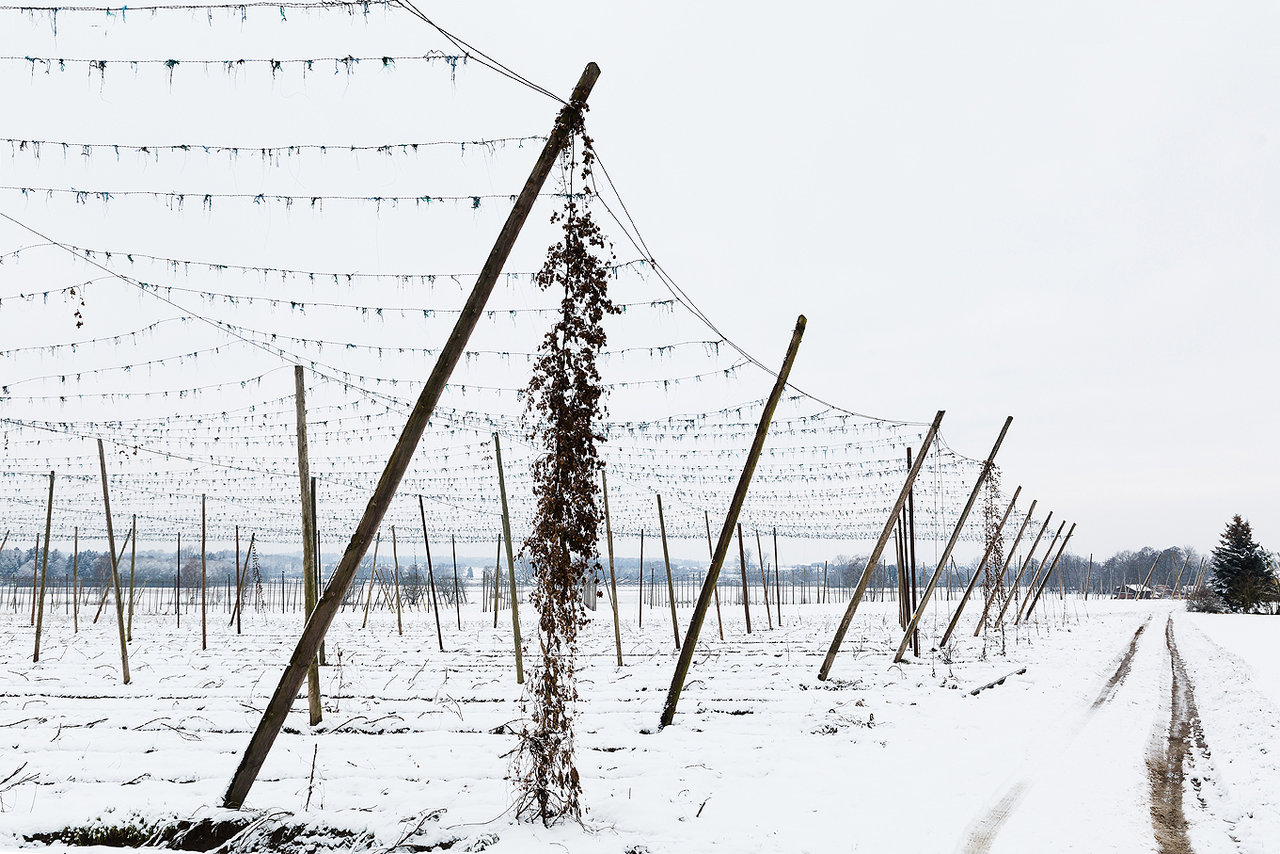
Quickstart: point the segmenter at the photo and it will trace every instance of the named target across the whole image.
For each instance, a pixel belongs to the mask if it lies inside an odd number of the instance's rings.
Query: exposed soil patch
[[[1172,675],[1170,720],[1167,732],[1156,731],[1147,758],[1151,797],[1151,818],[1158,849],[1163,854],[1188,854],[1192,853],[1183,805],[1187,761],[1194,745],[1207,755],[1207,750],[1190,680],[1174,639],[1173,623],[1171,615],[1166,625],[1166,638]]]
[[[1132,660],[1135,654],[1139,640],[1150,620],[1150,615],[1146,620],[1138,627],[1127,650],[1113,675],[1108,679],[1099,695],[1090,708],[1092,712],[1106,704],[1113,696],[1115,692],[1131,670]]]

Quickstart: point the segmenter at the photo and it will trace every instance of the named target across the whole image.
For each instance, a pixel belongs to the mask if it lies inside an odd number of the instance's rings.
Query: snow
[[[1046,598],[1037,620],[985,640],[971,638],[973,614],[966,614],[950,657],[930,651],[954,604],[941,600],[922,624],[922,658],[891,665],[899,634],[894,603],[863,602],[827,683],[815,676],[844,605],[784,605],[782,627],[769,630],[753,606],[753,634],[744,633],[741,606],[723,602],[724,642],[710,613],[674,726],[654,733],[676,657],[667,609],[654,608],[637,628],[635,598],[622,597],[624,667],[615,667],[610,608],[591,612],[583,643],[577,742],[587,826],[547,828],[512,821],[508,768],[521,715],[510,646],[510,619],[464,607],[462,632],[445,612],[445,654],[437,650],[433,615],[411,610],[398,637],[393,614],[375,613],[363,632],[358,611],[340,613],[327,642],[329,665],[322,670],[325,722],[313,732],[299,701],[245,804],[251,810],[284,810],[313,823],[374,831],[385,849],[432,810],[444,811],[411,841],[423,844],[495,834],[495,851],[695,851],[722,852],[1154,851],[1146,757],[1169,725],[1170,657],[1165,638],[1168,617],[1195,690],[1210,755],[1193,758],[1202,806],[1190,786],[1184,804],[1196,852],[1265,851],[1280,835],[1276,681],[1266,658],[1280,621],[1184,614],[1179,603]],[[213,815],[301,625],[298,614],[248,612],[238,637],[221,611],[209,613],[209,651],[200,651],[198,609],[175,628],[171,614],[135,615],[131,686],[120,685],[117,639],[110,615],[74,634],[63,608],[49,608],[40,664],[30,664],[32,630],[20,602],[0,619],[0,779],[24,762],[34,780],[0,792],[0,845],[18,846],[21,836],[103,817]],[[1127,675],[1100,704],[1103,688],[1144,622]],[[986,847],[973,847],[973,837],[999,804],[1012,805]],[[1008,674],[1005,683],[970,697],[969,691]],[[691,610],[681,607],[682,637]]]

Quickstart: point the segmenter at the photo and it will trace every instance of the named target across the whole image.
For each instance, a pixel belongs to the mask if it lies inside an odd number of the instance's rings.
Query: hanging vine
[[[562,240],[551,247],[536,281],[541,289],[561,288],[559,319],[544,336],[529,384],[526,417],[528,436],[541,453],[531,466],[536,510],[531,532],[522,549],[533,570],[532,602],[537,611],[542,657],[533,668],[525,704],[526,720],[515,761],[518,792],[517,815],[549,826],[564,819],[581,820],[580,781],[574,760],[573,708],[577,699],[576,676],[577,633],[585,618],[581,596],[584,579],[600,569],[596,558],[601,512],[599,502],[600,445],[604,440],[604,387],[596,363],[607,342],[602,318],[621,311],[608,297],[607,286],[613,255],[591,214],[573,190],[574,177],[582,179],[584,198],[589,192],[593,152],[578,112],[563,166],[567,188],[564,208],[551,218],[562,226]],[[581,139],[580,163],[576,140]]]

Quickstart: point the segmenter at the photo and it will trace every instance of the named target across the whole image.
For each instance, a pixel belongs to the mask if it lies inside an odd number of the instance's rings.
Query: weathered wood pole
[[[1054,559],[1031,600],[1028,607],[1022,616],[1029,617],[1034,609],[1047,582],[1057,565],[1076,527],[1076,523],[1073,523],[1062,543]]]
[[[749,588],[741,526],[740,523],[737,527],[738,542],[740,555],[740,563],[743,601],[747,634],[752,634],[749,606]]]
[[[639,576],[638,591],[639,595],[638,618],[638,628],[642,628],[643,624],[644,598],[644,540],[645,532],[643,527],[640,532],[639,559]]]
[[[1014,559],[1017,548],[1033,516],[1038,500],[1033,499],[1016,536],[1006,556],[1005,562],[996,578],[1001,591],[1003,588],[1004,579]],[[998,590],[993,589],[986,598],[982,614],[973,633],[973,637],[977,637],[987,620],[990,609]],[[1006,596],[1006,605],[1013,592],[1012,588]]]
[[[111,561],[111,579],[115,593],[117,622],[121,655],[123,684],[129,684],[130,680],[128,661],[128,654],[118,568],[118,559]],[[115,544],[109,498],[109,490],[105,462],[105,454],[102,441],[98,438],[97,443],[99,455],[109,549],[109,558],[115,558]]]
[[[494,622],[493,627],[496,631],[498,622],[498,615],[500,603],[500,593],[501,561],[503,538],[500,531],[497,541],[497,550],[495,560],[495,567],[492,581]]]
[[[860,602],[870,581],[875,568],[893,531],[895,525],[939,428],[945,411],[939,409],[922,443],[919,454],[910,470],[877,542],[870,556],[840,623],[818,674],[821,681],[826,679]]]
[[[380,531],[375,537],[371,567],[369,577],[369,588],[364,611],[364,617],[362,623],[362,629],[366,628],[374,591],[376,585],[377,553],[380,540]]]
[[[54,489],[55,473],[51,470],[49,478],[49,492],[47,506],[47,512],[42,565],[39,582],[38,604],[35,623],[35,635],[33,655],[33,663],[39,663],[40,641],[42,629],[48,565],[49,543],[51,535],[52,508]]]
[[[978,476],[967,502],[958,519],[951,536],[938,561],[933,574],[928,580],[920,596],[920,601],[911,618],[901,643],[895,655],[894,662],[901,662],[908,645],[912,640],[948,560],[959,539],[966,521],[994,464],[994,460],[1013,420],[1012,416],[1007,416],[995,443]]]
[[[939,644],[940,647],[945,647],[956,627],[966,605],[979,579],[983,574],[983,570],[996,544],[999,540],[1004,526],[1010,516],[1020,494],[1022,487],[1018,485],[1002,517],[964,591],[946,630]]]
[[[460,591],[457,568],[455,536],[451,534],[451,547],[453,567],[454,592],[455,596],[455,607],[457,616],[458,630],[462,629],[460,610]]]
[[[132,623],[135,607],[135,582],[136,560],[136,545],[137,541],[136,530],[136,514],[133,514],[131,524],[131,556],[129,584],[128,614],[126,632],[127,641],[132,643]]]
[[[428,565],[428,575],[432,606],[435,616],[440,651],[444,651],[440,616],[436,591],[434,580],[433,567],[426,524],[423,497],[419,494],[420,515],[422,520],[425,552]]]
[[[1090,552],[1088,566],[1084,586],[1084,601],[1087,601],[1091,585],[1092,563],[1092,555]]]
[[[416,448],[453,369],[459,361],[520,231],[545,181],[571,135],[575,119],[579,117],[600,71],[592,62],[585,69],[567,105],[561,111],[534,168],[511,211],[465,305],[419,397],[358,526],[304,632],[222,801],[225,808],[241,807],[284,721],[304,677],[308,661],[314,657],[324,636],[411,460]]]
[[[78,614],[79,594],[78,571],[78,525],[74,529],[72,588],[73,599],[72,603],[73,625],[73,629],[74,633],[78,633]],[[3,551],[3,544],[0,544],[0,555]]]
[[[1157,564],[1159,560],[1168,549],[1168,547],[1157,555],[1141,586],[1147,590],[1152,590],[1150,584]],[[1138,598],[1142,598],[1144,590],[1139,588],[1138,594]],[[1153,595],[1148,597],[1153,599]]]
[[[620,623],[614,560],[614,548],[608,499],[607,474],[602,468],[602,498],[606,529],[607,554],[609,567],[611,600],[615,633],[615,642],[617,663],[620,668],[623,664],[620,632]]]
[[[1010,590],[996,619],[995,626],[1000,626],[1007,610],[1017,593],[1019,583],[1027,567],[1033,558],[1035,551],[1053,516],[1053,512],[1051,510],[1044,520],[1042,526],[1012,583]],[[1028,521],[1035,506],[1034,500],[1028,514]]]
[[[687,630],[660,721],[660,728],[672,723],[706,613],[709,608],[721,568],[731,546],[733,533],[748,492],[753,474],[764,445],[775,409],[784,389],[806,325],[806,319],[802,314],[797,321],[781,368],[761,415],[754,438],[733,496],[714,552]]]
[[[38,557],[40,550],[40,536],[37,534],[35,546],[33,553],[33,574],[31,588],[31,601],[30,624],[33,628],[35,626],[37,605],[37,593],[39,582],[39,568],[40,562]]]
[[[201,514],[201,619],[202,650],[207,650],[207,533],[206,496],[202,493]]]
[[[712,587],[713,593],[713,599],[716,612],[718,629],[720,640],[724,640],[723,626],[722,624],[720,602],[718,595],[718,585]],[[709,524],[709,511],[704,510],[704,521],[706,526],[706,530],[709,550],[709,556],[714,560],[714,543],[711,536],[711,532]]]
[[[1042,557],[1033,574],[1033,578],[1027,589],[1027,595],[1020,604],[1015,616],[1015,625],[1019,623],[1022,617],[1029,614],[1028,606],[1033,595],[1041,585],[1041,573],[1049,562],[1055,546],[1060,538],[1065,527],[1065,520],[1063,520],[1046,550],[1044,557]]]
[[[502,461],[499,435],[495,431],[493,435],[503,522],[503,535],[505,540],[508,563],[513,632],[517,680],[517,684],[523,684],[524,680],[516,582],[514,567],[514,552],[512,540],[509,512]]]
[[[305,382],[303,365],[294,365],[295,395],[295,420],[300,492],[301,529],[303,550],[304,628],[309,622],[318,600],[316,561],[315,522],[312,479],[310,474],[307,429]],[[307,693],[310,725],[314,726],[322,722],[318,658],[314,658],[307,666]]]
[[[181,609],[181,533],[177,533],[177,547],[176,558],[177,564],[175,572],[175,603],[176,625],[180,629]]]
[[[782,627],[781,610],[782,599],[780,585],[780,569],[777,534],[777,530],[775,526],[772,531],[774,549],[775,589],[777,622],[778,626]],[[825,577],[825,561],[824,563],[824,579]]]
[[[905,617],[904,622],[909,622],[918,602],[917,562],[916,557],[916,535],[914,521],[914,488],[908,492],[907,509],[909,548],[910,602],[904,610]],[[920,651],[919,634],[917,629],[909,632],[914,655],[919,658]],[[911,467],[912,448],[907,448],[907,467]]]
[[[760,570],[762,581],[762,596],[766,610],[768,628],[772,631],[773,625],[767,580],[767,572],[760,534],[758,529],[756,529],[757,549]]]
[[[398,559],[396,530],[394,524],[391,528],[393,555],[393,575],[394,597],[397,621],[398,634],[403,636],[401,598],[398,568]]]
[[[676,649],[680,648],[680,641],[676,609],[676,601],[669,557],[668,546],[665,530],[665,525],[661,495],[657,494],[657,500],[663,553],[673,630]]]
[[[313,554],[314,558],[313,570],[314,578],[313,590],[317,595],[322,586],[320,539],[318,527],[317,488],[317,478],[313,476],[309,477],[310,492],[310,511],[312,538],[314,542]],[[322,637],[318,653],[318,665],[323,666],[327,665],[325,650],[325,641]]]

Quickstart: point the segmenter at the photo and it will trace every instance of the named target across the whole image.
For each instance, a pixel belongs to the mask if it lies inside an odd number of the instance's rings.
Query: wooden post
[[[760,535],[758,527],[755,532],[757,541],[757,548],[759,565],[762,581],[762,596],[766,610],[768,628],[772,631],[773,623],[769,598],[767,580],[767,572],[764,561],[764,557]]]
[[[1051,511],[1046,517],[1029,551],[1012,583],[1009,595],[1006,596],[1005,601],[995,621],[996,626],[1000,625],[1009,606],[1018,591],[1018,586],[1025,570],[1033,558],[1035,551],[1053,516],[1053,512]],[[1031,509],[1034,510],[1034,501]],[[1030,510],[1027,517],[1030,518]]]
[[[781,368],[761,415],[755,435],[728,510],[707,575],[702,586],[680,653],[677,665],[660,720],[660,728],[672,723],[701,629],[722,566],[732,543],[732,537],[769,429],[774,411],[784,389],[806,325],[806,319],[802,314],[798,319]]]
[[[37,593],[39,581],[39,566],[40,562],[38,557],[40,550],[40,538],[37,534],[35,546],[33,553],[33,573],[31,589],[31,602],[30,625],[35,627],[37,604]]]
[[[500,604],[500,585],[501,561],[503,537],[500,531],[497,541],[497,551],[495,559],[495,567],[492,581],[493,597],[493,607],[494,619],[493,628],[497,630],[499,608]]]
[[[752,631],[749,608],[749,588],[741,527],[740,523],[737,527],[738,542],[739,546],[743,604],[744,608],[746,628],[746,633],[750,635]]]
[[[602,496],[606,530],[607,553],[608,557],[610,580],[611,601],[615,631],[615,640],[617,663],[618,668],[623,666],[619,612],[614,561],[614,550],[608,499],[607,474],[602,467]]]
[[[1030,615],[1028,607],[1034,593],[1042,586],[1041,573],[1049,562],[1050,558],[1065,526],[1065,519],[1055,534],[1048,547],[1044,556],[1040,561],[1034,573],[1033,578],[1027,589],[1027,596],[1020,605],[1015,620],[1015,625],[1019,623],[1022,617]],[[1048,573],[1044,572],[1046,581]]]
[[[1018,485],[983,555],[971,577],[964,591],[939,645],[945,647],[956,627],[963,611],[990,556],[1000,538],[1004,526],[1010,516],[1020,494],[1022,487]]]
[[[396,613],[398,634],[403,636],[402,617],[402,612],[398,565],[397,541],[395,525],[391,525],[391,530],[393,554],[393,576],[394,598]]]
[[[1190,558],[1190,552],[1188,552],[1182,566],[1178,572],[1174,582],[1173,593],[1172,595],[1178,598],[1181,598],[1179,593],[1181,585],[1181,580],[1183,573],[1184,573]]]
[[[908,491],[907,509],[909,550],[910,583],[909,587],[910,595],[910,602],[906,606],[904,611],[905,617],[904,622],[909,622],[918,602],[918,594],[916,548],[916,536],[914,524],[914,489]],[[912,630],[908,632],[914,655],[918,658],[920,653],[919,636],[918,630]],[[907,448],[907,467],[911,467],[911,458],[912,450]]]
[[[718,595],[718,585],[712,587],[720,640],[724,641],[724,636],[721,615],[720,603]],[[714,544],[712,540],[709,524],[709,511],[704,510],[704,520],[706,528],[710,557],[714,560]]]
[[[78,611],[79,595],[78,572],[78,525],[74,529],[73,563],[72,584],[72,600],[73,628],[74,633],[78,633]],[[0,555],[3,551],[3,545],[0,543]]]
[[[130,680],[128,661],[128,655],[117,560],[111,561],[111,579],[115,592],[117,621],[121,654],[123,684],[129,684]],[[105,463],[105,454],[102,441],[98,438],[97,445],[99,454],[110,559],[115,557],[115,544],[109,498],[109,491]]]
[[[202,493],[201,526],[202,545],[201,552],[201,620],[202,650],[207,650],[207,534],[206,511],[206,496]]]
[[[408,466],[447,381],[465,349],[520,230],[540,190],[571,135],[574,120],[581,112],[600,71],[592,62],[585,69],[568,104],[561,111],[535,167],[511,211],[465,305],[419,397],[358,526],[290,660],[224,796],[223,806],[235,809],[241,807],[282,725],[305,674],[308,660],[314,657],[324,636]]]
[[[638,617],[638,628],[642,628],[643,624],[644,598],[644,564],[643,560],[644,552],[644,536],[645,532],[643,527],[640,532],[639,578],[638,589],[639,596]]]
[[[176,623],[177,628],[180,628],[181,608],[181,581],[180,577],[181,567],[181,532],[177,533],[177,566],[175,572],[175,601]]]
[[[451,534],[451,548],[453,564],[453,577],[454,583],[455,605],[459,632],[462,628],[460,610],[460,589],[458,579],[456,555],[456,544],[454,535]]]
[[[300,489],[300,503],[303,557],[302,571],[305,602],[303,618],[304,628],[310,620],[318,599],[312,481],[309,468],[304,368],[300,364],[294,366],[295,394],[295,421]],[[322,721],[318,658],[314,658],[307,666],[307,693],[310,725],[315,726]]]
[[[1087,601],[1091,585],[1092,563],[1092,554],[1090,553],[1089,558],[1088,569],[1086,575],[1084,586],[1084,601]]]
[[[503,535],[505,539],[509,573],[512,618],[517,680],[517,684],[524,684],[520,628],[518,614],[517,589],[514,568],[514,552],[512,540],[509,513],[502,462],[499,435],[495,431],[493,435],[503,519]]]
[[[440,616],[434,580],[433,568],[425,517],[425,512],[422,495],[418,495],[423,528],[425,552],[428,565],[429,584],[433,610],[437,627],[438,640],[440,651],[444,652]]]
[[[1033,516],[1038,500],[1034,499],[1031,503],[1012,545],[1007,554],[1004,564],[996,577],[1001,590],[1003,589],[1004,579],[1014,559],[1017,548]],[[997,592],[993,589],[985,599],[983,611],[973,633],[973,637],[977,637],[986,622],[991,605]],[[1006,595],[1006,603],[1011,593]]]
[[[126,632],[126,638],[128,642],[132,642],[132,623],[135,607],[135,581],[136,559],[136,545],[137,541],[136,530],[136,514],[132,514],[131,527],[131,556],[129,586],[128,613]]]
[[[375,537],[372,561],[369,577],[369,588],[365,606],[364,617],[362,624],[362,629],[367,627],[367,622],[374,591],[376,584],[375,578],[376,572],[376,563],[378,547],[380,542],[380,531]]]
[[[39,584],[38,604],[35,625],[35,635],[33,655],[33,663],[39,663],[40,641],[42,629],[48,565],[49,543],[51,536],[52,506],[54,490],[55,472],[51,470],[49,478],[49,490],[42,565]]]
[[[1012,416],[1008,416],[988,457],[984,463],[966,504],[961,512],[948,543],[944,549],[932,576],[928,580],[899,647],[894,658],[895,663],[901,661],[908,645],[916,632],[948,559],[959,540],[964,525],[994,464],[994,460],[1013,420]]]
[[[317,478],[312,475],[309,479],[310,493],[310,513],[312,538],[314,542],[313,553],[313,572],[314,576],[313,589],[314,594],[318,596],[318,592],[322,586],[320,539],[318,527],[318,515],[316,495],[317,491]],[[324,637],[320,643],[318,654],[318,666],[327,666]]]
[[[676,611],[676,602],[669,557],[668,546],[665,531],[665,525],[661,495],[657,494],[657,498],[664,563],[666,570],[666,575],[675,644],[677,651],[680,647],[680,641]]]
[[[939,410],[926,435],[914,464],[909,471],[905,482],[864,570],[819,671],[819,680],[825,680],[830,671],[853,617],[870,581],[875,567],[891,535],[896,522],[931,445],[937,433],[945,411]]]
[[[1076,523],[1073,523],[1047,572],[1046,572],[1028,606],[1025,612],[1021,615],[1029,618],[1050,576],[1056,567],[1076,527]]]
[[[1138,598],[1142,598],[1143,594],[1143,588],[1151,591],[1150,584],[1156,566],[1159,560],[1168,549],[1164,549],[1158,554],[1151,567],[1137,594]]]

